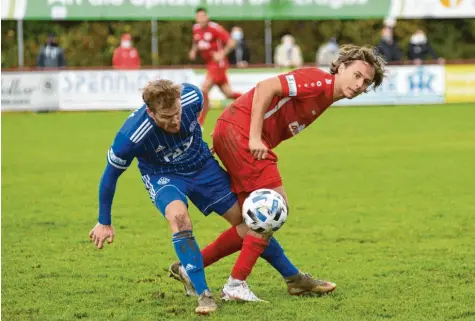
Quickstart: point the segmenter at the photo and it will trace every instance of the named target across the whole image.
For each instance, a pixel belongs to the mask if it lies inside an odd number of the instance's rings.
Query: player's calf
[[[186,204],[180,200],[175,200],[167,204],[164,211],[173,233],[172,241],[177,255],[189,279],[192,286],[196,291],[199,296],[198,301],[198,306],[195,311],[200,314],[206,314],[216,310],[216,305],[207,285],[204,272],[203,259],[198,245],[193,234],[191,220],[187,211]],[[156,203],[160,206],[160,201]]]

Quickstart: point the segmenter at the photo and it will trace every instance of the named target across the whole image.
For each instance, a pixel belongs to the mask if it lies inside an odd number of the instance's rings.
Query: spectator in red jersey
[[[218,24],[209,20],[206,9],[201,7],[196,9],[196,23],[193,27],[193,38],[192,47],[189,53],[190,60],[195,60],[198,50],[207,67],[207,73],[206,78],[201,88],[204,98],[203,108],[199,118],[200,125],[203,126],[209,109],[209,100],[208,96],[209,92],[214,85],[217,85],[225,96],[230,99],[237,99],[241,94],[232,91],[226,73],[229,65],[227,56],[236,46],[236,41],[230,37],[229,33],[224,28]]]
[[[124,33],[121,38],[121,43],[120,47],[116,48],[114,51],[112,63],[115,69],[139,69],[141,65],[140,57],[137,49],[132,46],[132,36],[128,33]]]

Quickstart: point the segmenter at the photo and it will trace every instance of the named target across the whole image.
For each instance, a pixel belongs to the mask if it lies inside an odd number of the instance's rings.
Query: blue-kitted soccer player
[[[107,154],[107,165],[100,183],[99,194],[99,215],[98,222],[88,235],[100,250],[107,239],[110,244],[114,237],[114,230],[111,224],[111,208],[118,178],[128,167],[134,158],[138,158],[138,165],[143,181],[152,201],[168,221],[173,234],[172,239],[175,250],[181,264],[172,264],[171,271],[174,277],[183,282],[191,294],[198,294],[198,306],[195,311],[200,314],[205,314],[215,311],[217,306],[205,280],[203,257],[192,231],[192,224],[187,210],[189,198],[203,214],[208,215],[212,212],[219,214],[235,227],[236,235],[243,238],[246,233],[252,233],[243,221],[236,195],[231,192],[229,177],[214,158],[203,138],[197,119],[202,107],[203,99],[201,92],[196,86],[189,84],[177,84],[164,79],[150,82],[143,90],[144,105],[131,114],[117,134],[112,145]],[[299,272],[287,258],[278,242],[273,237],[262,256],[288,281],[288,277],[298,277],[298,281],[293,281],[290,286],[312,291],[316,288],[316,280]],[[238,282],[233,290],[234,294],[231,299],[250,301],[260,301],[244,283]],[[219,259],[208,256],[207,265]],[[263,237],[256,233],[256,237]]]
[[[187,208],[187,197],[206,215],[215,212],[226,217],[230,216],[228,212],[233,210],[239,212],[235,195],[231,193],[229,179],[226,173],[212,156],[207,145],[203,140],[197,118],[202,106],[202,94],[196,87],[190,84],[179,85],[167,80],[157,80],[149,83],[143,90],[143,97],[145,104],[130,115],[117,134],[107,155],[108,163],[101,180],[99,191],[99,214],[98,223],[90,233],[90,237],[100,249],[108,237],[108,242],[113,242],[114,230],[111,224],[111,206],[118,178],[128,167],[134,158],[138,158],[138,165],[144,183],[152,201],[169,222],[173,235],[172,240],[177,255],[199,295],[197,313],[206,314],[216,310],[216,304],[206,282],[201,253],[192,231],[192,225]]]

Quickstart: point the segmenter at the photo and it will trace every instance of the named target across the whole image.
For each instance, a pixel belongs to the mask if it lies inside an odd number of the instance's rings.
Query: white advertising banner
[[[236,71],[232,70],[228,71],[228,78],[233,91],[238,92],[244,93],[248,91],[254,87],[258,82],[278,75],[283,72],[276,70],[269,69],[268,71],[264,70],[253,71],[252,68],[248,70]],[[224,95],[216,85],[211,90],[209,94],[209,100],[221,100],[226,99]],[[205,78],[205,73],[198,73],[196,76],[196,85],[200,86],[204,82]]]
[[[1,111],[22,111],[51,110],[58,109],[59,105],[59,81],[57,72],[1,72]]]
[[[190,69],[172,69],[168,70],[163,69],[159,70],[124,70],[118,71],[114,70],[94,71],[60,71],[60,110],[104,110],[135,109],[143,104],[141,90],[149,81],[157,79],[168,79],[178,83],[188,82],[196,84],[194,71]]]
[[[382,85],[376,91],[372,90],[365,94],[363,94],[352,100],[345,99],[338,102],[334,105],[393,105],[416,104],[426,104],[443,103],[445,99],[445,67],[441,65],[428,65],[424,66],[388,66],[388,77],[384,80]]]
[[[334,105],[386,105],[409,104],[440,103],[444,103],[445,85],[445,75],[444,66],[438,65],[431,65],[427,66],[388,66],[388,76],[383,82],[382,86],[376,91],[372,90],[352,100],[344,99]],[[229,71],[228,75],[233,91],[241,92],[245,92],[253,88],[259,81],[276,76],[283,72],[278,70],[260,71],[249,71]],[[210,91],[210,100],[221,100],[225,97],[216,86]],[[205,76],[200,73],[196,78],[200,85]]]
[[[201,72],[197,73],[191,69],[176,69],[176,70],[96,71],[19,72],[2,72],[2,111],[45,110],[106,110],[135,109],[143,104],[141,90],[149,80],[165,78],[178,83],[187,82],[200,86],[204,80],[205,75]],[[441,65],[428,65],[424,66],[390,66],[388,76],[377,91],[372,90],[352,100],[342,99],[335,105],[386,105],[443,103],[445,100],[446,86],[445,67]],[[228,74],[233,91],[245,92],[251,89],[260,81],[278,75],[284,71],[268,69],[252,70],[230,70]],[[225,98],[216,86],[210,93],[210,101],[220,101]]]
[[[475,17],[475,0],[397,0],[393,0],[392,2],[389,16],[397,18],[471,18]]]

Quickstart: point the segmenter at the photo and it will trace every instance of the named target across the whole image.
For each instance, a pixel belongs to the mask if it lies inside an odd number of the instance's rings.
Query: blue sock
[[[172,240],[177,255],[181,263],[185,269],[198,295],[202,294],[208,287],[206,282],[203,263],[203,259],[197,243],[193,235],[192,231],[189,230],[185,231],[181,231],[173,234]]]
[[[263,258],[268,262],[285,278],[296,275],[299,271],[291,262],[285,254],[284,251],[276,239],[272,237],[269,242],[269,244],[261,256]]]

